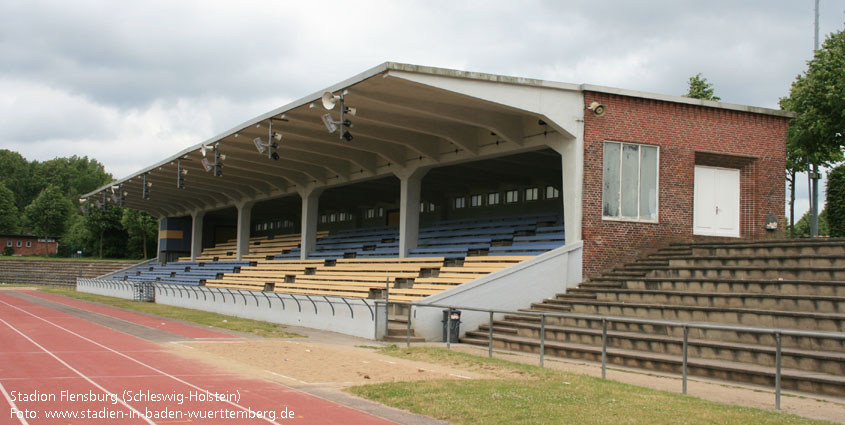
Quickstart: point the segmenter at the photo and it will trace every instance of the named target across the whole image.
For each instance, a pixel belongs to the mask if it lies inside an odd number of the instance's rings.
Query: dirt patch
[[[379,353],[370,348],[353,346],[333,345],[302,341],[274,340],[247,340],[239,342],[184,342],[172,345],[181,354],[243,373],[292,384],[342,387],[372,383],[440,379],[461,379],[526,378],[522,374],[505,370],[476,367],[456,368],[418,361],[397,358]]]

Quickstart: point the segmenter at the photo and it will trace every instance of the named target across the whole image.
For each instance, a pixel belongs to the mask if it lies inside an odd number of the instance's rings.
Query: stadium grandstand
[[[790,112],[605,87],[561,83],[388,62],[250,120],[84,196],[83,202],[99,206],[116,203],[160,217],[159,258],[92,282],[80,279],[78,289],[137,298],[139,284],[150,285],[159,302],[375,338],[403,335],[407,326],[416,339],[444,340],[443,306],[464,307],[460,333],[463,342],[595,360],[602,340],[610,346],[609,362],[680,373],[681,327],[617,323],[608,330],[598,316],[749,326],[823,332],[845,332],[843,288],[845,241],[783,242],[785,141]],[[689,336],[699,358],[689,373],[756,383],[774,383],[773,339],[744,331],[693,330]],[[783,385],[831,394],[845,394],[841,370],[845,355],[841,339],[785,337],[788,363]],[[486,313],[486,309],[584,316],[550,319],[515,314]],[[820,262],[801,263],[809,255]],[[126,284],[129,290],[107,288]]]

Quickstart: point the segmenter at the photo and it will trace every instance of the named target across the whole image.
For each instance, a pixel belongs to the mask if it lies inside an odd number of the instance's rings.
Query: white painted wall
[[[347,299],[336,297],[310,296],[285,294],[254,291],[229,290],[218,288],[156,284],[156,303],[206,311],[285,325],[299,326],[336,332],[371,339],[375,336],[374,304],[373,300]]]
[[[133,282],[108,279],[93,279],[77,278],[76,291],[127,299],[134,299],[134,294],[135,286]]]
[[[562,293],[578,285],[582,280],[582,263],[583,241],[578,241],[529,259],[515,265],[416,302],[413,324],[416,335],[424,337],[429,341],[442,341],[442,315],[443,307],[424,307],[431,304],[444,306],[514,310],[529,307],[531,303]],[[468,330],[474,330],[489,320],[489,313],[481,312],[462,311],[461,324],[461,335]]]

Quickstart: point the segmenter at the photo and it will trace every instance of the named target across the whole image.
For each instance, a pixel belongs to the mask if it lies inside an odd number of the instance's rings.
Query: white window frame
[[[32,246],[32,241],[30,240],[29,239],[26,243],[26,247],[29,248],[33,247]]]
[[[14,244],[12,240],[7,240],[7,242],[6,246],[9,247],[13,247]]]
[[[524,198],[526,202],[531,202],[538,201],[539,199],[539,191],[538,187],[529,187],[524,190]],[[533,195],[533,197],[529,197],[528,195],[529,191],[531,191]]]
[[[462,209],[466,207],[466,198],[465,196],[461,196],[459,197],[455,197],[453,201],[453,208],[456,209]]]
[[[659,185],[660,179],[660,146],[656,145],[645,144],[624,142],[609,140],[605,140],[602,144],[602,155],[604,155],[604,149],[607,143],[612,143],[621,144],[619,161],[620,173],[619,197],[620,201],[619,211],[621,215],[622,208],[621,204],[622,186],[621,181],[622,175],[621,171],[624,147],[626,145],[635,145],[640,147],[653,147],[657,149],[656,164],[656,176],[655,189],[656,193],[655,206],[656,214],[655,218],[626,217],[620,216],[616,217],[604,215],[603,200],[601,204],[602,216],[602,220],[607,221],[632,222],[658,224],[659,220],[660,203],[659,205],[660,193]],[[640,199],[639,192],[641,183],[640,178],[641,175],[642,149],[638,149],[637,188],[637,210],[639,215],[640,207]],[[602,191],[604,190],[603,185],[604,177],[602,174]],[[604,162],[602,162],[602,173],[604,169]]]
[[[560,197],[560,190],[556,187],[552,185],[548,185],[545,187],[545,191],[544,195],[545,199],[559,199]],[[549,190],[550,188],[553,192],[553,196],[549,197]]]
[[[519,201],[519,190],[509,190],[505,192],[505,204],[511,204],[518,203]],[[513,195],[513,199],[512,200],[510,199],[511,195]]]
[[[500,196],[499,192],[491,192],[487,194],[487,205],[499,205],[500,201]]]
[[[373,208],[368,208],[366,212],[366,217],[369,219],[375,218],[375,209]]]
[[[20,240],[16,241],[16,247],[20,248],[21,246],[22,248],[22,242],[23,241]]]
[[[470,195],[470,208],[482,207],[484,199],[482,195],[480,194],[476,194],[474,195]],[[473,204],[476,199],[478,202],[477,204]]]

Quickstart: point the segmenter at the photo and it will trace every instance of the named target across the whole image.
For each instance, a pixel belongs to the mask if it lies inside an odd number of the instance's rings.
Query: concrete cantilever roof
[[[348,79],[242,123],[211,138],[83,196],[92,200],[109,199],[114,185],[126,191],[125,206],[163,217],[232,206],[244,201],[266,199],[288,195],[312,188],[335,186],[403,172],[409,168],[435,166],[537,149],[548,146],[536,136],[556,131],[567,138],[581,138],[579,125],[567,127],[534,110],[501,101],[452,90],[453,82],[477,84],[482,90],[494,87],[548,90],[573,94],[568,105],[573,120],[583,119],[583,102],[576,102],[585,90],[787,117],[794,116],[789,112],[588,85],[580,85],[387,62]],[[357,109],[357,115],[350,117],[354,141],[346,142],[327,132],[320,118],[327,112],[319,101],[325,91],[336,92],[349,88],[346,104]],[[205,172],[201,164],[201,147],[216,145],[225,156],[222,178]],[[256,136],[268,141],[270,125],[283,136],[278,152],[280,159],[275,161],[257,152],[252,142]],[[176,161],[186,170],[185,189],[176,188]],[[149,199],[142,199],[142,183],[144,175],[152,185]],[[435,79],[449,84],[428,84]],[[337,120],[336,109],[332,113]]]

